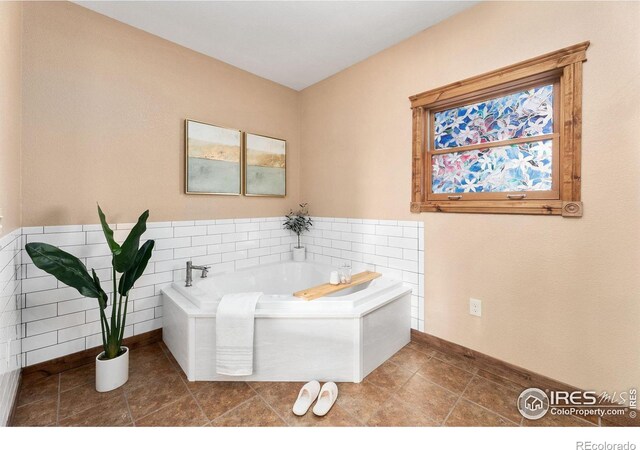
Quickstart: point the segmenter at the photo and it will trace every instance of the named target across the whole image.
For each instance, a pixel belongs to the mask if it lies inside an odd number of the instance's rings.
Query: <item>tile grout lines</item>
[[[521,426],[522,420],[522,418],[519,424],[510,419],[497,412],[490,409],[468,398],[463,398],[462,396],[469,386],[474,379],[478,378],[482,378],[482,379],[497,385],[500,385],[477,374],[475,374],[468,383],[461,397],[462,399],[491,413],[496,415],[510,423],[514,424],[516,426]]]
[[[156,380],[156,381],[171,377],[176,375],[183,381],[181,376],[177,371],[174,365],[172,364],[163,348],[158,344],[150,344],[153,345],[157,345],[162,353],[169,363],[174,369],[175,374],[169,374],[162,377]],[[175,403],[185,397],[186,395],[165,404],[143,416],[137,419],[138,421],[165,408]],[[128,400],[128,393],[131,391],[123,390],[123,393],[132,422],[134,427],[136,426],[135,422],[136,422],[131,411],[130,406]],[[142,386],[143,385],[135,387],[133,390]],[[187,386],[187,391],[190,392],[188,388]]]
[[[169,361],[169,363],[176,371],[183,384],[187,390],[187,391],[196,404],[208,423],[207,424],[208,426],[211,422],[208,417],[205,413],[200,404],[195,397],[195,396],[185,380],[180,373],[182,370],[181,368],[176,366],[169,356],[168,349],[163,345],[158,344],[165,358]],[[143,418],[148,416],[148,415],[144,416]],[[187,397],[186,395],[183,397]]]
[[[205,418],[207,422],[208,426],[209,424],[210,426],[212,421],[204,411],[204,410],[198,401],[193,392],[190,388],[188,384],[184,379],[183,377],[179,375],[182,382],[185,387],[186,387],[187,391],[198,407],[200,411]]]
[[[57,409],[57,416],[56,425],[62,420],[75,417],[100,404],[102,402],[86,407],[86,408],[61,418],[59,416],[59,412],[61,404],[61,373],[56,375],[59,377],[59,381]],[[128,400],[128,391],[123,387],[122,394],[132,423],[135,427],[135,422]],[[177,399],[164,405],[140,418],[141,419],[160,410],[180,399]],[[63,392],[68,392],[83,386],[93,384],[93,382],[88,382],[68,389]],[[165,375],[157,380],[161,380],[175,375],[180,376],[179,373]],[[134,387],[135,390],[143,385]],[[163,350],[163,354],[166,358],[166,355]],[[175,367],[173,366],[175,371]]]
[[[131,422],[133,427],[136,427],[136,424],[129,404],[128,397],[126,392],[123,392],[122,396],[123,394],[124,399]]]
[[[441,426],[445,426],[446,423],[448,419],[459,403],[467,389],[470,384],[476,375],[474,374],[469,380],[466,384],[464,388],[454,403],[452,407],[440,425]]]
[[[385,401],[385,402],[392,398],[407,406],[412,406],[400,398],[396,395],[402,388],[408,384],[415,375],[417,375],[429,382],[450,392],[449,390],[417,374],[419,370],[418,368],[406,381],[396,388],[392,390],[389,390],[379,385],[372,381],[368,381],[375,386],[381,389],[390,393],[389,397]],[[408,370],[396,363],[395,363],[389,359],[384,362],[387,362],[402,369]],[[384,403],[371,415],[370,420],[384,407]],[[433,358],[433,355],[429,355],[428,361]],[[426,355],[426,353],[418,350],[414,350]]]
[[[403,363],[387,360],[391,366],[402,369],[411,375],[394,389],[389,389],[377,384],[373,381],[363,380],[376,388],[384,397],[378,408],[372,408],[366,412],[370,413],[365,421],[364,414],[360,416],[339,404],[335,405],[357,424],[365,426],[382,410],[391,398],[404,406],[416,408],[399,396],[399,392],[409,383],[417,377],[456,397],[442,421],[433,421],[440,426],[446,426],[453,413],[464,401],[503,420],[506,425],[519,426],[525,426],[525,419],[520,419],[519,424],[501,414],[466,397],[472,384],[478,380],[483,380],[491,386],[507,388],[509,397],[511,391],[517,391],[512,381],[488,370],[487,375],[497,376],[496,380],[488,378],[477,372],[479,367],[472,364],[467,365],[464,369],[452,362],[444,361],[439,358],[439,352],[430,348],[412,347],[409,351],[428,357],[415,370],[407,368],[406,363],[410,367],[414,367],[413,358]],[[168,349],[161,343],[152,344],[163,354],[154,357],[159,358],[164,357],[171,367],[171,372],[161,378],[179,377],[187,392],[175,399],[166,403],[134,421],[129,398],[130,390],[123,389],[122,393],[131,424],[135,427],[137,422],[171,406],[180,401],[189,398],[193,400],[204,417],[203,424],[211,426],[215,420],[229,416],[253,400],[258,399],[286,426],[299,425],[292,417],[284,416],[267,400],[262,391],[251,383],[242,381],[243,385],[248,386],[253,395],[249,398],[211,419],[206,413],[202,405],[195,396],[197,384],[192,385],[186,380],[179,366],[172,357]],[[458,368],[471,376],[459,393],[452,390],[432,380],[420,372],[423,365],[433,360],[439,361],[448,366]],[[55,420],[54,424],[59,426],[60,422],[70,417],[82,416],[84,412],[97,404],[94,404],[71,415],[61,418],[62,380],[62,374],[56,374],[55,384],[56,390]],[[412,414],[419,414],[430,420],[436,419],[428,409],[417,408],[418,412]],[[599,425],[577,416],[572,416],[587,425]],[[20,406],[24,406],[41,401],[36,400]],[[85,383],[71,389],[74,389],[90,383]],[[206,383],[202,389],[208,389]]]
[[[494,411],[467,398],[465,398],[465,400],[485,410],[497,415],[502,418],[508,421],[509,422],[513,423],[517,426],[521,426],[521,425],[506,417],[495,411]],[[480,375],[477,374],[476,373],[470,382],[474,379],[479,377],[490,382],[494,384],[499,385],[499,384],[485,378]],[[523,420],[524,419],[521,419],[521,424]]]
[[[498,386],[505,385],[487,378],[478,373],[473,373],[461,368],[459,368],[473,375],[460,395],[462,399],[471,403],[489,412],[497,415],[503,419],[517,426],[524,426],[524,417],[517,423],[501,414],[475,402],[470,399],[462,397],[471,383],[476,378],[480,378],[488,382]],[[488,370],[477,367],[477,369],[484,370],[491,374],[503,379],[508,382],[515,383],[512,381]],[[571,416],[584,422],[590,425],[600,426],[599,424],[595,424],[579,416]],[[451,366],[457,367],[437,357],[437,354],[433,354],[431,357]],[[450,390],[428,379],[427,380],[444,389]],[[424,354],[428,354],[420,350],[414,349],[414,350]],[[399,365],[390,361],[388,361],[394,364]],[[449,414],[453,411],[453,407]],[[423,375],[422,378],[426,379]],[[435,349],[434,351],[438,353]]]
[[[205,417],[209,420],[209,424],[211,425],[214,421],[227,415],[238,409],[249,402],[254,399],[257,395],[254,390],[255,395],[254,395],[249,398],[245,400],[221,414],[210,420],[208,418],[209,417],[205,415]],[[251,388],[251,386],[250,386],[245,382],[246,385]],[[198,404],[200,407],[199,403]]]
[[[223,417],[257,397],[287,426],[292,426],[290,422],[280,415],[273,407],[260,393],[257,389],[248,382],[243,382],[253,391],[255,395],[221,414],[213,419],[210,419],[205,413],[189,385],[182,376],[180,376],[181,380],[205,417],[208,421],[210,425],[219,418]],[[358,423],[366,427],[366,423],[361,420],[345,408],[340,408]],[[175,369],[175,365],[170,359],[167,353],[168,349],[166,349],[162,346],[160,346],[165,356]],[[144,416],[143,418],[148,416],[167,406],[176,402],[176,400]],[[176,369],[181,371],[181,367]]]
[[[139,421],[168,407],[189,396],[193,399],[206,420],[206,425],[210,425],[215,420],[238,408],[255,397],[255,395],[221,414],[214,419],[209,419],[209,416],[204,411],[200,403],[195,396],[194,392],[189,386],[189,385],[177,370],[181,370],[180,368],[176,368],[172,361],[169,359],[165,349],[160,346],[162,352],[176,372],[177,373],[167,375],[162,378],[167,378],[176,375],[178,376],[185,387],[188,393],[172,401],[167,403],[137,419]],[[253,390],[257,393],[247,382],[246,384]],[[131,416],[133,420],[133,416],[130,411]],[[136,420],[133,421],[135,425]],[[126,393],[125,398],[126,400]],[[127,405],[128,407],[128,400]]]
[[[461,368],[457,367],[458,368],[472,375],[472,376],[465,386],[464,390],[459,394],[423,376],[418,373],[419,369],[415,371],[407,381],[391,392],[390,398],[391,397],[405,405],[410,406],[411,405],[397,396],[396,393],[402,389],[415,375],[437,386],[458,397],[446,417],[441,424],[442,427],[461,398],[491,413],[496,415],[510,423],[519,426],[518,424],[500,414],[473,401],[467,398],[463,398],[463,396],[471,382],[476,378],[481,378],[495,385],[500,385],[500,384],[485,378],[477,374]],[[432,354],[427,361],[434,359],[453,367],[455,366],[438,358],[436,354]],[[387,359],[387,362],[404,369],[401,365]],[[386,390],[386,389],[370,381],[374,385],[381,389]],[[379,407],[371,417],[383,408]],[[414,350],[426,355],[427,353],[418,350]]]
[[[250,388],[254,391],[267,406],[280,418],[287,427],[291,426],[287,420],[283,417],[275,410],[270,403],[266,401],[266,399],[262,396],[258,390],[254,388],[251,384],[247,383]]]
[[[183,370],[179,367],[176,367],[175,363],[171,359],[168,354],[169,350],[164,345],[160,345],[161,350],[171,365],[177,372],[178,370],[178,375],[192,398],[207,421],[207,425],[211,425],[212,420],[209,418],[195,396],[184,377],[182,377],[180,373]]]

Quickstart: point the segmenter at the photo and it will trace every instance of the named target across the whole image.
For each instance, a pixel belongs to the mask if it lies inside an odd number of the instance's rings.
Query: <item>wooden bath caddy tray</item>
[[[308,301],[316,299],[342,290],[365,283],[381,276],[380,273],[368,271],[365,271],[354,275],[352,277],[351,283],[345,284],[334,285],[327,283],[296,292],[293,295]]]

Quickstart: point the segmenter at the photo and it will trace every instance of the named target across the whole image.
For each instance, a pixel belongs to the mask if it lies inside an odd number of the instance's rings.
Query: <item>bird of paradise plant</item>
[[[52,245],[39,242],[28,243],[25,247],[34,264],[40,269],[52,275],[67,286],[74,288],[83,296],[97,299],[100,313],[104,354],[100,359],[113,359],[123,354],[122,342],[124,335],[129,297],[129,293],[146,268],[155,244],[153,240],[148,240],[140,247],[140,239],[146,230],[146,224],[149,214],[148,210],[141,215],[121,246],[115,241],[113,232],[107,223],[104,213],[98,204],[98,213],[103,231],[112,256],[112,274],[113,288],[110,318],[106,314],[109,298],[103,289],[95,270],[91,268],[91,275],[80,259]]]

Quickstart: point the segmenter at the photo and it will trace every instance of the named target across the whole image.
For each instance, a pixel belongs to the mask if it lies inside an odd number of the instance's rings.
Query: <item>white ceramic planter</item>
[[[129,348],[122,346],[125,352],[121,355],[113,359],[105,360],[99,358],[105,353],[103,352],[96,357],[96,390],[99,392],[106,392],[114,390],[123,385],[128,381],[129,371]]]
[[[297,262],[301,262],[305,261],[306,257],[306,251],[305,247],[294,247],[293,250],[293,260]]]

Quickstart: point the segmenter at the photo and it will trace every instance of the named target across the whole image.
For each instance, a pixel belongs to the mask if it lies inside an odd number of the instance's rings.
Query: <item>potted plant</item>
[[[68,286],[76,289],[84,296],[97,299],[100,310],[103,350],[96,358],[96,391],[101,392],[111,391],[123,385],[128,380],[129,370],[129,355],[128,348],[122,345],[126,321],[129,293],[137,280],[143,273],[153,252],[154,240],[148,240],[140,247],[140,238],[146,230],[146,222],[149,215],[148,209],[141,215],[121,246],[114,239],[114,233],[108,225],[103,212],[98,205],[98,214],[107,243],[112,254],[112,276],[113,288],[110,317],[106,315],[110,298],[103,289],[95,270],[91,268],[91,275],[87,270],[86,266],[76,257],[54,246],[44,243],[33,242],[26,245],[26,250],[35,265]]]
[[[305,248],[301,244],[301,236],[304,231],[309,231],[313,224],[312,220],[309,216],[306,202],[299,205],[300,209],[297,211],[290,210],[289,214],[285,215],[286,219],[283,225],[284,229],[291,231],[297,235],[297,246],[293,248],[293,260],[299,262],[305,260],[306,256]]]

